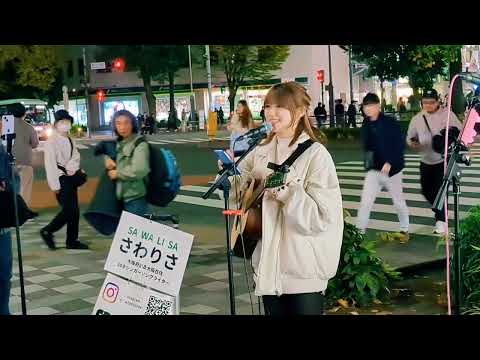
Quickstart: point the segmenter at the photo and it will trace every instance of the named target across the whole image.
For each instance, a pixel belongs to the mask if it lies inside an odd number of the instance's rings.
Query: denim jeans
[[[142,217],[149,212],[149,207],[147,202],[145,198],[139,198],[141,199],[137,199],[124,203],[124,208],[126,211]]]
[[[11,285],[12,269],[12,247],[11,234],[9,229],[0,229],[0,315],[9,315],[9,302]]]

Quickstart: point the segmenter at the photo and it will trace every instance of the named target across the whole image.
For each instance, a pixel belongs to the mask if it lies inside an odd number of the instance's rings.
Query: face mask
[[[70,131],[71,127],[71,125],[70,124],[66,124],[62,123],[57,125],[57,130],[62,133],[68,133]]]

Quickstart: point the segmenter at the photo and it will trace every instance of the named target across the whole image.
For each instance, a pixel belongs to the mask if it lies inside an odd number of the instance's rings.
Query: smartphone
[[[14,132],[14,116],[12,115],[3,115],[2,118],[2,123],[1,138],[4,145],[5,147],[7,144],[7,137],[6,135],[15,133]]]
[[[219,160],[221,161],[223,165],[228,166],[232,165],[233,163],[233,161],[229,155],[225,150],[217,149],[218,150],[214,150],[214,152]],[[240,170],[239,169],[235,169],[237,170],[236,173],[238,175],[240,174]]]

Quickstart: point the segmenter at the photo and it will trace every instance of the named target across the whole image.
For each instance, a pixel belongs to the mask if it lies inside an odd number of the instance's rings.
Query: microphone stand
[[[227,251],[227,258],[228,270],[229,286],[230,308],[231,315],[236,315],[235,306],[235,297],[233,273],[233,264],[232,257],[233,253],[231,248],[230,225],[230,220],[229,201],[231,185],[228,179],[229,176],[235,175],[234,172],[240,162],[261,142],[263,138],[262,135],[249,140],[248,142],[250,146],[235,163],[224,167],[218,174],[220,176],[212,186],[202,196],[203,199],[208,199],[215,190],[219,189],[223,190],[224,200],[224,209],[223,213],[225,216]]]
[[[448,202],[448,191],[451,184],[452,188],[451,194],[454,196],[454,242],[452,258],[454,259],[453,280],[455,284],[454,305],[454,314],[459,316],[463,302],[463,289],[462,266],[462,259],[459,232],[459,210],[461,170],[459,164],[470,166],[471,160],[467,153],[468,149],[460,140],[456,140],[450,147],[447,171],[443,179],[442,185],[436,197],[433,207],[434,210],[441,211]],[[448,228],[448,219],[445,220]]]
[[[16,181],[14,172],[15,166],[15,158],[12,149],[13,145],[13,141],[16,136],[15,132],[10,134],[6,134],[5,136],[7,143],[7,152],[10,164],[11,172],[11,182],[14,205],[15,219],[16,235],[17,249],[19,269],[19,279],[20,283],[21,299],[22,315],[27,315],[26,304],[26,297],[24,283],[24,277],[21,246],[19,224]]]

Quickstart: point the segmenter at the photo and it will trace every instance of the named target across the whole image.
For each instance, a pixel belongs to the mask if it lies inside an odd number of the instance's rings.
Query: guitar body
[[[262,237],[262,207],[263,193],[264,189],[259,180],[255,180],[255,182],[252,181],[245,192],[242,196],[242,215],[235,215],[231,236],[231,240],[233,255],[243,258],[250,259],[258,242]]]

